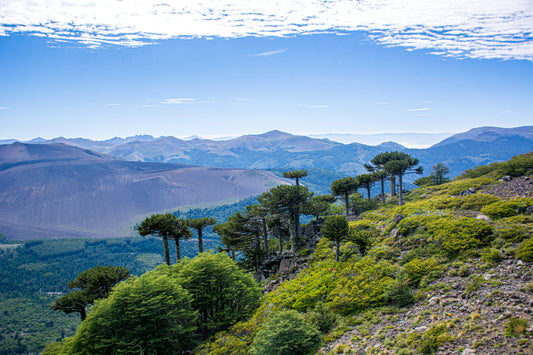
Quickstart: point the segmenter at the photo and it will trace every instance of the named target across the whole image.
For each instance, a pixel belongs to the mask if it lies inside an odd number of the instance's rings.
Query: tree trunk
[[[371,198],[370,188],[370,185],[368,185],[366,189],[367,189],[367,196],[369,202]]]
[[[80,308],[80,316],[82,321],[84,321],[85,320],[87,316],[86,308],[87,307],[83,306],[81,307]]]
[[[180,255],[180,244],[179,237],[177,237],[175,238],[176,252],[176,258],[178,264],[181,258]]]
[[[263,216],[262,218],[262,226],[263,232],[264,244],[265,258],[268,254],[268,240],[267,227],[266,220]]]
[[[236,260],[235,253],[235,252],[232,248],[230,251],[231,258],[234,262]]]
[[[398,176],[399,184],[399,204],[400,206],[403,205],[403,192],[402,179],[402,175],[400,175]]]
[[[339,261],[340,253],[340,242],[338,239],[335,243],[336,245],[336,250],[335,261],[337,262]]]
[[[396,179],[395,175],[391,175],[391,196],[395,196],[396,194],[395,187],[395,183]]]
[[[382,179],[384,178],[380,179],[381,189],[381,194],[382,202],[385,203],[384,185],[384,179]]]
[[[163,241],[164,253],[165,262],[170,266],[170,254],[169,250],[168,237],[167,235],[163,235],[162,237]]]
[[[204,250],[203,245],[202,230],[201,228],[197,230],[198,234],[198,243],[199,253],[203,253]]]
[[[295,226],[294,216],[291,214],[289,214],[289,230],[291,246],[291,252],[294,252],[295,250]]]
[[[346,218],[348,218],[349,214],[349,195],[347,192],[345,195],[345,208]]]

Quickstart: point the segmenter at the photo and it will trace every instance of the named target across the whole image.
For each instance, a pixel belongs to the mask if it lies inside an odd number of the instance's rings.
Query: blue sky
[[[513,127],[533,124],[533,3],[529,1],[436,0],[429,2],[410,0],[399,2],[385,0],[277,1],[189,1],[185,7],[180,1],[150,2],[140,0],[122,1],[101,0],[72,2],[51,0],[44,2],[0,0],[0,139],[52,138],[60,136],[99,139],[138,134],[219,137],[264,132],[276,129],[296,134],[327,133],[460,132],[479,126]]]

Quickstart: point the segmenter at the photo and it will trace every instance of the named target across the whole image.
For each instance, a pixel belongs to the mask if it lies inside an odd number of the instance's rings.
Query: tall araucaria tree
[[[64,312],[67,314],[72,313],[79,313],[82,321],[87,317],[87,307],[93,304],[95,300],[107,297],[113,287],[119,282],[128,278],[130,271],[126,268],[119,266],[100,266],[98,265],[78,274],[76,278],[68,282],[68,287],[76,290],[63,296],[56,298],[55,302],[51,305],[52,309]]]
[[[417,167],[419,160],[411,156],[406,153],[395,151],[397,152],[393,152],[395,158],[388,161],[384,166],[384,170],[390,174],[398,177],[399,183],[399,205],[403,205],[403,176],[410,173],[422,174],[423,170],[422,166]]]
[[[208,226],[213,225],[217,223],[216,219],[215,219],[211,217],[204,217],[200,218],[188,219],[187,222],[189,226],[197,231],[198,237],[198,243],[199,253],[200,253],[204,252],[203,243],[203,229],[207,227]]]
[[[153,235],[161,237],[163,241],[165,263],[170,266],[170,254],[168,240],[171,239],[175,239],[177,248],[177,259],[180,260],[179,243],[179,239],[190,237],[191,233],[185,221],[178,218],[174,215],[170,213],[164,214],[155,214],[142,221],[140,225],[137,226],[138,233],[142,236]]]
[[[349,226],[346,217],[341,215],[337,215],[333,216],[328,216],[326,219],[324,224],[321,229],[322,236],[327,239],[335,242],[336,252],[335,257],[335,261],[338,262],[340,254],[340,242],[345,240],[348,236],[349,230]]]
[[[344,198],[345,203],[346,215],[347,219],[349,215],[349,197],[352,193],[356,192],[359,187],[359,183],[357,179],[353,177],[346,177],[344,178],[338,179],[332,182],[331,187],[331,191],[333,196],[340,196]]]
[[[375,182],[374,176],[371,174],[361,174],[356,177],[359,183],[360,187],[365,188],[367,191],[367,198],[370,202],[371,197],[371,193],[370,191]]]
[[[292,171],[284,172],[283,175],[286,178],[294,179],[298,196],[299,198],[299,189],[300,185],[299,183],[299,179],[307,176],[308,172],[305,170],[296,170]],[[296,214],[297,222],[295,226],[295,230],[296,236],[298,239],[300,236],[300,207],[298,204]]]
[[[176,248],[176,261],[179,262],[181,258],[180,245],[180,239],[189,239],[192,237],[192,233],[190,229],[186,220],[177,218],[174,224],[174,232],[171,238],[174,239]]]

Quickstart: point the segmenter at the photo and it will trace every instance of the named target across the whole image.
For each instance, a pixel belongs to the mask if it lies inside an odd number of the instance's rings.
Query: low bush
[[[414,259],[410,261],[404,265],[403,272],[406,277],[408,284],[412,286],[417,287],[424,276],[425,277],[438,276],[442,272],[441,268],[435,258],[432,257],[425,260]]]
[[[524,240],[520,245],[516,251],[515,255],[518,259],[529,262],[533,261],[533,238],[529,238],[529,239]]]
[[[312,353],[320,344],[320,333],[315,326],[307,322],[301,314],[294,310],[282,310],[272,315],[263,325],[254,339],[251,348],[251,353],[261,355],[278,355],[287,354],[303,355]]]
[[[522,210],[524,210],[529,206],[533,205],[533,199],[529,198],[516,198],[506,201],[498,201],[485,206],[480,210],[482,213],[492,218],[499,218],[510,217],[515,215]]]
[[[527,328],[527,321],[526,319],[518,318],[511,318],[507,324],[506,324],[504,332],[507,337],[518,337],[524,333]]]
[[[492,264],[493,263],[497,263],[502,260],[502,255],[500,251],[496,249],[487,249],[481,254],[481,258],[484,262]]]

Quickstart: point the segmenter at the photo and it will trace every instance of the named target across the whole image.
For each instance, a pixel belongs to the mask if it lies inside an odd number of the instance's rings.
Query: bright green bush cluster
[[[476,248],[487,244],[488,238],[492,233],[492,228],[487,222],[473,218],[467,217],[461,217],[457,219],[449,218],[439,218],[431,221],[427,224],[428,232],[432,233],[447,253],[452,256],[469,249]]]
[[[482,253],[481,258],[484,262],[489,263],[497,263],[501,261],[502,259],[502,255],[500,251],[496,249],[487,249]]]
[[[526,209],[529,206],[533,206],[533,199],[529,198],[516,198],[506,201],[498,201],[483,207],[481,210],[482,213],[492,218],[501,218],[513,216],[517,214],[517,210],[519,212]]]
[[[435,243],[442,248],[450,256],[456,255],[462,251],[482,246],[488,243],[488,238],[492,233],[492,228],[487,222],[473,218],[468,217],[438,216],[414,216],[403,219],[399,224],[399,232],[403,235],[408,235],[420,228],[424,228],[427,235],[428,240]]]
[[[502,200],[498,197],[493,195],[481,193],[475,193],[477,194],[467,195],[459,199],[463,199],[460,205],[460,208],[466,210],[472,210],[479,211],[485,206]]]
[[[384,292],[387,285],[392,282],[394,277],[397,273],[398,267],[386,260],[382,260],[378,261],[369,257],[365,257],[354,263],[346,263],[341,269],[337,271],[337,278],[334,287],[327,297],[328,303],[328,307],[339,314],[348,314],[368,308],[385,304]]]
[[[529,239],[524,240],[520,245],[516,251],[515,255],[518,259],[529,262],[533,261],[533,238],[529,238]]]
[[[523,154],[513,157],[508,162],[493,163],[467,170],[461,174],[461,178],[474,178],[489,174],[490,174],[498,178],[507,175],[515,177],[533,174],[533,152]]]
[[[307,322],[301,314],[294,310],[283,310],[273,314],[263,325],[254,339],[251,349],[251,354],[264,355],[303,355],[312,353],[320,344],[320,333],[314,325]]]
[[[437,275],[441,272],[441,268],[435,258],[429,258],[425,260],[414,259],[406,263],[403,268],[403,272],[405,275],[410,286],[417,287],[423,277],[430,277],[433,275]]]

